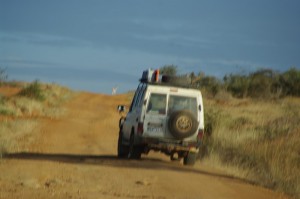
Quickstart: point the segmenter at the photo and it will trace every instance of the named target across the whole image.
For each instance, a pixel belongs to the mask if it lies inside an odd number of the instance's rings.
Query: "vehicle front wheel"
[[[126,158],[128,155],[129,151],[129,147],[123,144],[123,135],[122,131],[120,131],[118,141],[118,157],[121,158]]]
[[[132,133],[130,137],[130,142],[128,156],[129,159],[139,159],[141,158],[141,154],[142,152],[141,147],[137,146],[134,145],[134,134]]]

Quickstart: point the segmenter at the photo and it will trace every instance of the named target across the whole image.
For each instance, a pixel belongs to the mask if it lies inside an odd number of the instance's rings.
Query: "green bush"
[[[219,80],[215,77],[210,76],[207,76],[203,77],[203,78],[199,80],[200,88],[200,89],[204,89],[205,90],[211,95],[214,97],[222,88],[222,84],[221,84],[220,80]]]
[[[269,99],[288,96],[300,96],[300,71],[295,68],[291,68],[291,69],[283,73],[276,72],[270,69],[264,69],[258,70],[247,75],[232,74],[224,77],[224,85],[228,92],[232,93],[233,96],[240,98],[250,97],[251,98],[258,98]]]
[[[247,96],[249,85],[249,79],[247,76],[241,75],[236,75],[230,74],[232,75],[226,76],[224,78],[224,83],[226,88],[228,92],[233,93],[231,94],[235,97],[242,98]]]
[[[167,75],[176,76],[177,74],[177,68],[179,68],[175,65],[164,65],[164,66],[160,68],[160,73],[163,75]]]
[[[6,109],[2,109],[0,106],[0,115],[9,116],[13,115],[14,113],[11,111]]]
[[[282,74],[279,79],[279,83],[281,86],[283,90],[284,95],[296,96],[300,96],[300,70],[298,70],[295,68],[291,68],[291,69]]]
[[[271,98],[272,96],[272,90],[273,85],[276,81],[276,76],[277,76],[275,72],[271,70],[267,69],[262,69],[264,70],[259,70],[253,73],[252,73],[248,76],[249,80],[249,85],[248,89],[247,94],[249,97],[258,98]]]
[[[39,82],[38,81],[34,81],[34,82],[30,84],[26,87],[21,90],[18,95],[20,96],[24,96],[30,98],[35,99],[39,101],[41,101],[45,100],[45,97],[41,88],[41,86]]]
[[[205,95],[207,95],[211,98],[215,98],[221,91],[229,93],[233,96],[239,98],[247,98],[245,97],[260,99],[276,99],[288,96],[300,96],[300,69],[292,68],[285,72],[281,72],[275,71],[271,69],[260,69],[256,71],[252,72],[248,74],[235,74],[225,75],[222,80],[214,76],[208,76],[201,72],[197,75],[193,72],[190,73],[191,83],[193,87],[201,89]],[[160,68],[162,74],[176,75],[177,71],[177,66],[171,65],[167,65]]]
[[[12,112],[8,110],[7,109],[5,103],[6,105],[6,98],[0,94],[0,115],[12,115]]]

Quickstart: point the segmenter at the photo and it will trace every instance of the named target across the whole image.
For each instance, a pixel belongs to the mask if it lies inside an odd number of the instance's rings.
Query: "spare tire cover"
[[[179,110],[181,111],[176,111],[171,114],[169,118],[168,125],[169,130],[172,135],[176,138],[178,139],[182,139],[188,137],[192,135],[196,132],[197,129],[199,124],[194,116],[190,111],[186,110]]]

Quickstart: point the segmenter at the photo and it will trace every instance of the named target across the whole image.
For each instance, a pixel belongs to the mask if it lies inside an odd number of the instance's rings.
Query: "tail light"
[[[198,135],[197,136],[198,140],[202,140],[204,135],[204,130],[203,129],[199,129],[198,131]]]
[[[139,122],[138,125],[137,130],[137,134],[138,134],[142,135],[143,133],[143,123]]]

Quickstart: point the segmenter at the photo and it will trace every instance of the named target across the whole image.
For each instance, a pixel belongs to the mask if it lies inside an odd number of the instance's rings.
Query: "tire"
[[[174,137],[178,139],[182,139],[190,136],[194,134],[196,131],[198,127],[198,123],[196,119],[190,111],[184,110],[180,110],[182,111],[176,111],[171,114],[168,123],[168,127],[170,132]]]
[[[184,165],[190,166],[193,166],[195,164],[197,157],[197,153],[193,152],[188,152],[188,153],[184,158],[184,163],[183,161]]]
[[[119,159],[120,158],[127,158],[129,151],[129,147],[124,145],[122,142],[123,142],[123,134],[120,130],[118,141],[118,148],[117,150]]]
[[[130,137],[130,142],[128,155],[128,159],[141,159],[141,154],[142,152],[141,147],[137,146],[134,145],[134,133],[132,133]]]
[[[122,126],[125,120],[125,117],[122,116],[119,120],[119,128],[122,129]]]

